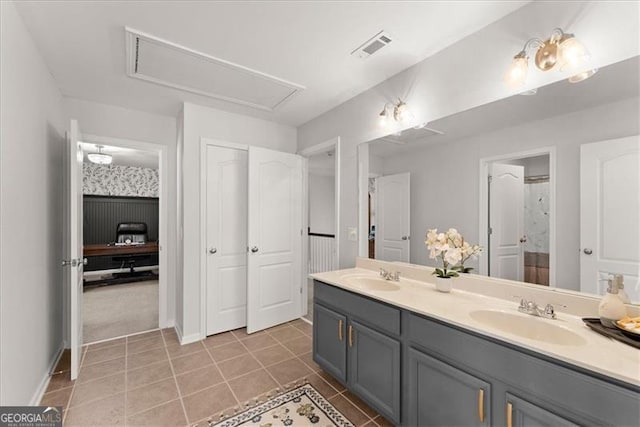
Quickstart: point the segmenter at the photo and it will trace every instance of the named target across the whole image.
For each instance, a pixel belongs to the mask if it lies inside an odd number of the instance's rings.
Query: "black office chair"
[[[136,244],[147,243],[148,239],[147,227],[146,223],[126,222],[124,223],[119,223],[117,227],[116,234],[117,235],[116,240],[117,243],[132,243]]]

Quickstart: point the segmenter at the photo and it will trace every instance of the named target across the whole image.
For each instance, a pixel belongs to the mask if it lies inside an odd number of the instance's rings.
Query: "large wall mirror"
[[[474,273],[592,294],[603,294],[609,274],[624,274],[625,289],[635,304],[640,301],[640,60],[636,57],[603,68],[588,80],[573,84],[565,80],[538,89],[535,94],[518,95],[359,145],[360,231],[359,255],[383,260],[435,266],[425,246],[426,230],[455,228],[471,243],[478,243],[485,249],[480,257],[464,265],[474,268]]]

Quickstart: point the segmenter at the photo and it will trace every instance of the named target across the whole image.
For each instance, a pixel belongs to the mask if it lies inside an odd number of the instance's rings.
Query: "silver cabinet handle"
[[[254,253],[258,252],[258,250],[259,250],[257,246],[253,246],[251,249],[251,252]]]
[[[210,255],[211,254],[212,255],[217,253],[217,248],[212,248],[214,247],[210,248],[208,251]]]
[[[593,253],[592,249],[588,248],[586,248],[582,251],[587,255],[591,255]]]

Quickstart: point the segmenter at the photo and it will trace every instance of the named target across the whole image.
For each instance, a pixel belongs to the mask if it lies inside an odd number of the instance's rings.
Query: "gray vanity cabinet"
[[[410,347],[408,354],[409,369],[407,398],[409,402],[408,426],[491,426],[491,387],[490,383],[415,349]]]
[[[400,424],[401,390],[401,343],[397,337],[400,333],[400,310],[384,304],[316,281],[314,293],[313,358],[316,363],[341,382],[352,392],[394,423]]]
[[[319,304],[315,304],[313,314],[314,333],[313,334],[313,356],[315,360],[320,366],[334,377],[344,382],[347,380],[347,349],[345,344],[346,322],[347,317]]]
[[[538,406],[517,397],[509,393],[506,394],[507,426],[512,427],[543,427],[577,427],[577,425],[555,414],[540,406]]]
[[[321,367],[340,381],[351,391],[395,424],[405,426],[504,426],[508,427],[559,426],[637,426],[640,418],[640,388],[575,366],[530,350],[429,317],[398,308],[367,297],[316,281],[314,291],[313,358]]]

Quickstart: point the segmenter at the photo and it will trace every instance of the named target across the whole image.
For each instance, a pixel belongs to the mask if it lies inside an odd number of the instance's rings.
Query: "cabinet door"
[[[408,424],[423,426],[491,426],[491,385],[484,381],[461,370],[438,360],[420,351],[409,348],[409,405]]]
[[[347,359],[346,352],[346,317],[315,302],[313,313],[313,360],[326,371],[337,379],[346,382],[346,363]]]
[[[506,395],[507,427],[522,427],[526,426],[535,427],[547,426],[552,427],[577,427],[577,425],[555,414],[540,406],[538,406],[507,393]]]
[[[398,423],[400,422],[401,356],[401,345],[398,340],[391,338],[357,322],[350,320],[347,336],[349,348],[349,385],[351,390],[392,421]]]

